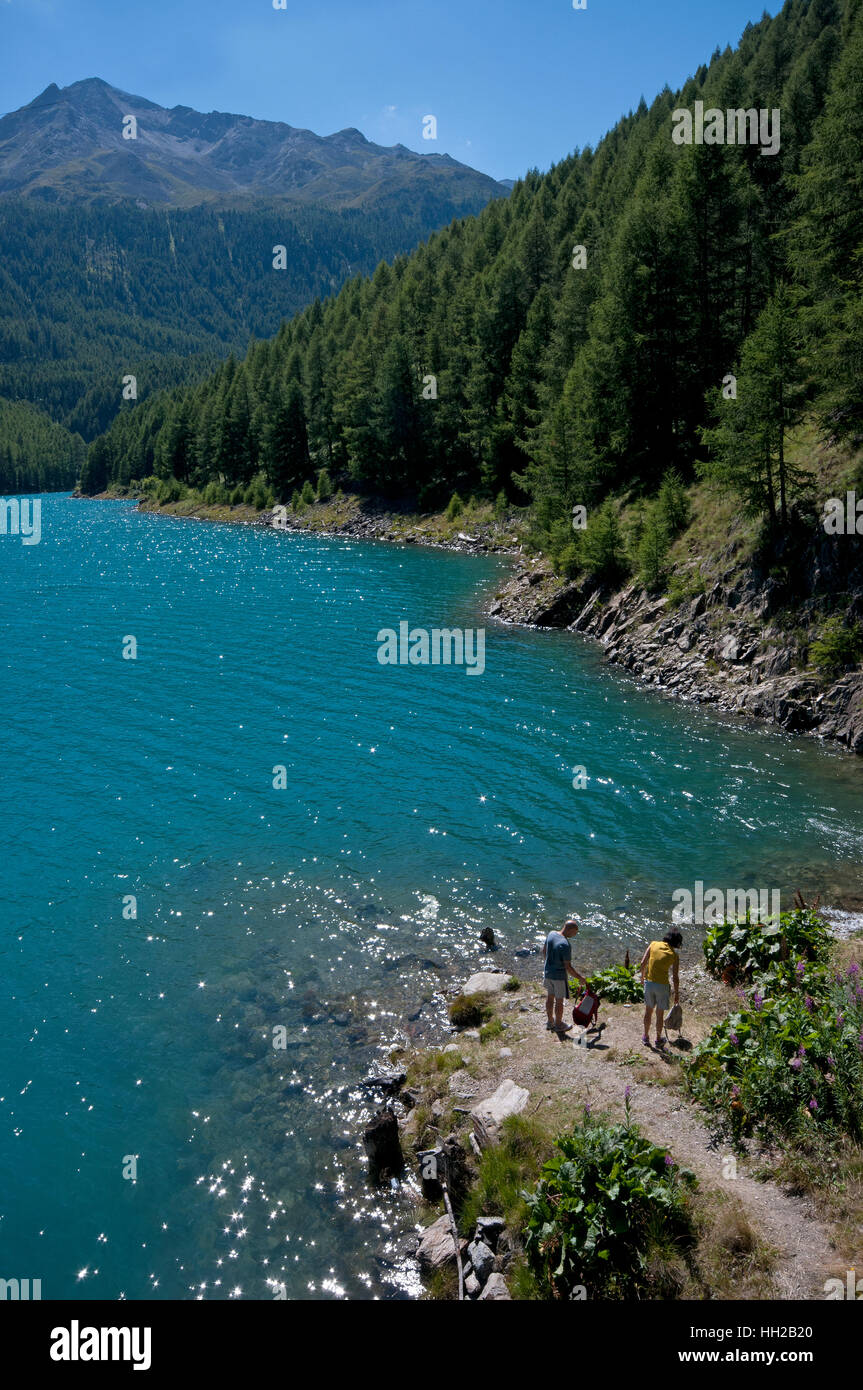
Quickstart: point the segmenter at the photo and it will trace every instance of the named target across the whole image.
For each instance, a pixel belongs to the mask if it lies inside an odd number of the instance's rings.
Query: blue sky
[[[382,145],[401,143],[423,152],[447,153],[497,177],[516,177],[530,167],[545,168],[577,147],[594,142],[644,95],[648,101],[666,84],[677,88],[718,47],[736,43],[747,22],[759,19],[765,6],[757,0],[661,0],[587,0],[587,10],[573,10],[571,0],[286,0],[286,10],[275,10],[269,0],[0,0],[0,111],[7,112],[31,100],[52,81],[62,86],[92,75],[166,106],[185,104],[204,111],[216,109],[282,121],[326,134],[352,125]],[[422,139],[422,119],[432,113],[438,120],[438,142]]]

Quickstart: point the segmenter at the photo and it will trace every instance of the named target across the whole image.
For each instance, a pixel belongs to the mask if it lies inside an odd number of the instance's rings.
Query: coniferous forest
[[[152,476],[231,490],[263,472],[274,496],[285,500],[320,468],[354,491],[413,498],[423,510],[443,505],[453,492],[532,503],[538,541],[570,573],[585,565],[613,572],[617,550],[615,495],[653,497],[665,482],[666,521],[674,514],[675,483],[705,473],[729,484],[748,507],[788,525],[805,480],[787,458],[786,433],[807,414],[834,439],[853,439],[861,430],[863,226],[863,3],[859,0],[789,0],[778,15],[747,27],[736,50],[718,51],[676,94],[667,89],[625,117],[599,144],[518,182],[511,196],[435,234],[410,256],[399,256],[284,323],[273,340],[254,342],[242,362],[231,358],[204,382],[159,392],[125,410],[90,450],[81,485],[90,493]],[[708,108],[781,111],[781,148],[773,155],[754,144],[676,144],[671,113],[700,101]],[[592,519],[583,535],[574,534],[570,517],[576,504],[588,508]]]
[[[330,294],[354,273],[372,271],[379,260],[405,250],[453,216],[454,204],[447,191],[423,190],[407,203],[334,210],[323,206],[140,208],[132,201],[51,207],[34,198],[0,197],[0,241],[5,249],[0,270],[0,398],[36,406],[67,432],[63,487],[72,485],[81,468],[76,435],[88,442],[108,428],[123,403],[123,376],[134,374],[139,405],[152,391],[196,383],[210,375],[229,352],[244,353],[251,339],[274,333],[282,321],[319,296]],[[0,430],[0,457],[15,453],[18,491],[44,481],[44,455]],[[273,247],[283,246],[284,270],[273,269]],[[486,200],[477,195],[471,202],[477,210]]]

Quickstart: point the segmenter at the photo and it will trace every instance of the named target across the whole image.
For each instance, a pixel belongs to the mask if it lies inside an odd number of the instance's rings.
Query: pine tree
[[[806,396],[801,355],[800,331],[792,295],[786,285],[780,285],[759,317],[755,329],[744,344],[737,379],[737,399],[722,399],[717,403],[718,420],[714,428],[702,431],[703,441],[711,450],[710,460],[702,466],[702,472],[739,494],[752,514],[767,513],[772,526],[788,527],[790,497],[803,483],[807,474],[787,458],[787,434],[802,419]]]
[[[284,387],[275,386],[270,397],[264,434],[264,455],[267,477],[277,497],[284,498],[308,476],[310,463],[303,391],[295,377]]]
[[[660,503],[656,502],[647,508],[637,549],[637,561],[640,583],[651,592],[661,587],[665,578],[665,565],[670,545],[670,536],[668,526]]]
[[[617,508],[611,499],[607,499],[600,508],[590,515],[587,527],[583,534],[580,549],[582,562],[588,571],[603,583],[614,584],[626,573],[627,565],[626,552]]]
[[[798,185],[798,219],[791,238],[791,253],[798,278],[811,296],[807,324],[813,348],[813,366],[820,394],[820,406],[832,432],[847,436],[863,429],[863,337],[860,330],[863,323],[863,5],[847,6],[847,42],[833,75],[824,113],[817,122],[813,143],[804,156],[803,172]]]

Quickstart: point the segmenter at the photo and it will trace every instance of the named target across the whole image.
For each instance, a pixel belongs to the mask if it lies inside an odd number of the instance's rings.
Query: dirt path
[[[580,1115],[585,1104],[615,1120],[623,1118],[626,1087],[630,1087],[631,1116],[655,1145],[668,1148],[675,1161],[696,1173],[702,1191],[722,1192],[738,1203],[754,1233],[776,1253],[769,1296],[781,1299],[825,1299],[825,1279],[845,1276],[846,1264],[808,1199],[785,1194],[775,1183],[751,1177],[752,1162],[734,1156],[729,1145],[717,1142],[701,1112],[687,1097],[680,1080],[681,1053],[673,1046],[660,1053],[641,1045],[641,1006],[602,1006],[606,1027],[598,1043],[590,1049],[576,1045],[571,1034],[564,1039],[546,1030],[543,1001],[537,986],[525,985],[516,995],[501,996],[496,1008],[506,1030],[499,1038],[481,1045],[477,1039],[461,1039],[458,1046],[469,1066],[452,1074],[449,1087],[456,1104],[467,1106],[490,1094],[506,1076],[531,1092],[525,1112],[542,1118],[553,1130],[567,1128]],[[695,1042],[729,1005],[719,1008],[714,994],[704,999],[702,971],[702,1009],[684,1031]]]

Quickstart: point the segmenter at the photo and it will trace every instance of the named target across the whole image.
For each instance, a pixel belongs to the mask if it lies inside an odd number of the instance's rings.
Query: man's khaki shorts
[[[547,995],[550,995],[556,999],[566,999],[568,996],[568,984],[566,979],[552,979],[548,977],[544,977],[543,982]]]

